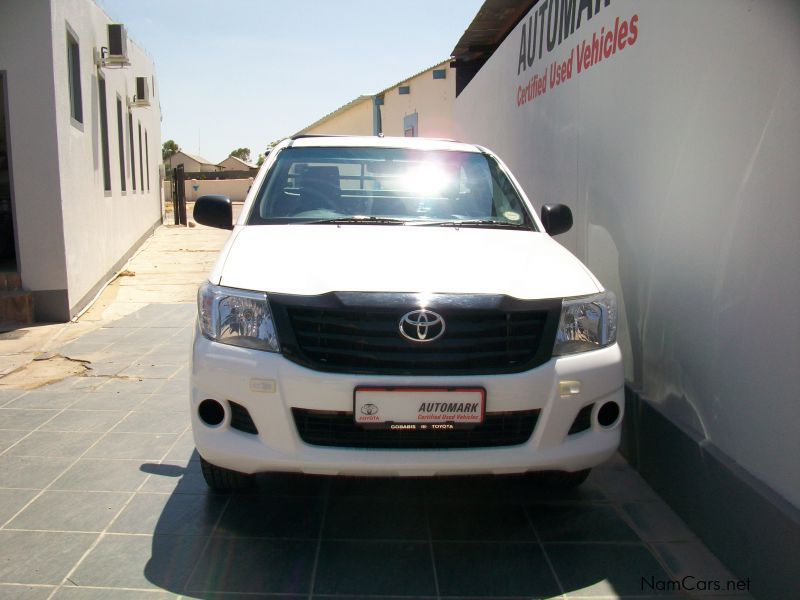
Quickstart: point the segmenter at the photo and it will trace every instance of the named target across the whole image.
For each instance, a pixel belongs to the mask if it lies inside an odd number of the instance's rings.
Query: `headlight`
[[[615,295],[610,290],[601,294],[590,296],[563,300],[560,320],[553,355],[559,355],[570,354],[593,350],[611,345],[616,341],[617,319],[617,307]]]
[[[273,352],[279,352],[279,346],[276,332],[266,294],[217,286],[206,282],[198,289],[198,312],[201,331],[206,338],[220,343]]]

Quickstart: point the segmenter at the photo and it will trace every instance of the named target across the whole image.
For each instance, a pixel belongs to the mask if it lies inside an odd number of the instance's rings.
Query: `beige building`
[[[247,171],[255,167],[235,156],[228,156],[227,158],[217,164],[218,170],[237,171]]]
[[[185,172],[214,172],[220,170],[217,165],[198,155],[193,155],[180,150],[179,152],[169,158],[168,162],[171,169],[183,164]]]
[[[415,136],[445,138],[452,138],[454,134],[453,107],[455,96],[455,70],[450,67],[450,60],[445,60],[373,95],[362,95],[325,116],[297,133],[302,134],[336,134],[359,135]]]

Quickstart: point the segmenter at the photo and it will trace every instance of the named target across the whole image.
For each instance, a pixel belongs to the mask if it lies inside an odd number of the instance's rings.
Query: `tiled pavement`
[[[91,361],[91,376],[71,378],[30,392],[0,390],[0,598],[104,599],[221,598],[481,597],[520,598],[649,596],[649,581],[658,588],[685,575],[724,582],[732,577],[655,494],[619,457],[596,471],[578,492],[548,493],[527,478],[341,479],[287,475],[262,476],[254,492],[230,496],[211,494],[203,482],[192,441],[187,410],[188,352],[194,308],[192,304],[155,304],[73,341],[60,351],[67,356]]]

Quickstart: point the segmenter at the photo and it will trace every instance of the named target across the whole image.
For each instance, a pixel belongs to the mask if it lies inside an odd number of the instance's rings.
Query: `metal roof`
[[[469,26],[462,35],[452,52],[454,59],[465,61],[472,61],[478,59],[487,59],[502,42],[510,32],[537,2],[537,0],[486,0]]]

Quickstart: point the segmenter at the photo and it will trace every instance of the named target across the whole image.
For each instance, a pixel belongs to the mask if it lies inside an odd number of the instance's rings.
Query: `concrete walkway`
[[[108,284],[85,312],[72,322],[57,324],[35,324],[0,334],[0,389],[31,389],[80,372],[82,367],[58,355],[57,349],[66,343],[117,319],[132,313],[152,303],[195,303],[197,287],[207,275],[230,232],[196,225],[192,227],[166,225],[157,229],[130,260],[118,276]],[[234,205],[235,215],[240,211],[242,205]]]

